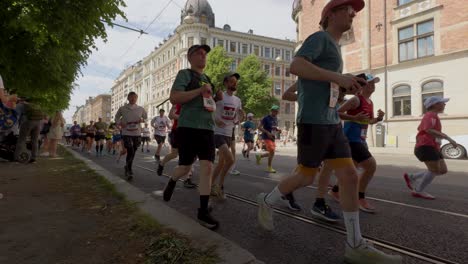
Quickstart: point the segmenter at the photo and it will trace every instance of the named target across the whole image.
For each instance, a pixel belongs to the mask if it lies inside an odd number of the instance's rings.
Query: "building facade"
[[[284,40],[255,35],[251,29],[247,33],[233,31],[229,25],[219,28],[214,26],[215,16],[207,0],[188,0],[181,14],[181,23],[170,36],[138,63],[124,70],[116,80],[112,89],[112,115],[114,116],[119,107],[126,103],[126,96],[130,91],[134,91],[139,95],[138,104],[146,109],[150,117],[157,115],[160,107],[169,110],[171,106],[168,100],[172,85],[178,71],[190,66],[187,59],[187,52],[189,47],[195,44],[207,44],[212,47],[221,46],[227,51],[228,56],[234,58],[231,68],[234,72],[242,59],[251,54],[255,54],[261,62],[264,70],[268,72],[273,81],[272,94],[280,100],[282,93],[293,83],[294,78],[289,72],[289,66],[296,43],[289,40]],[[290,128],[294,127],[295,105],[285,101],[281,101],[280,120],[280,126]]]
[[[354,17],[353,28],[345,33],[340,44],[344,62],[344,72],[356,74],[366,72],[380,77],[381,82],[377,84],[373,98],[375,110],[382,109],[386,114],[384,124],[385,145],[389,147],[411,148],[414,146],[417,127],[424,113],[423,102],[425,98],[436,95],[450,98],[445,113],[440,115],[444,132],[450,135],[468,134],[468,111],[464,104],[468,98],[468,91],[464,89],[467,85],[465,80],[468,64],[468,2],[452,0],[410,0],[374,1],[366,0],[366,7]],[[293,6],[292,18],[297,22],[298,46],[311,34],[318,30],[321,12],[328,0],[295,0]],[[383,131],[374,128],[369,136],[369,145],[376,145],[376,130]]]
[[[78,124],[86,123],[87,124],[91,121],[96,121],[101,117],[103,122],[110,123],[112,119],[111,112],[111,95],[106,94],[102,94],[95,97],[90,97],[86,100],[85,105],[78,107],[73,116],[73,121],[77,121]]]

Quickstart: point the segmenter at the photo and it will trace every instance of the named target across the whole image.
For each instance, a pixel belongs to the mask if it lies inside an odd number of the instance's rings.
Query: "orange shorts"
[[[266,146],[267,151],[272,152],[274,152],[276,148],[276,146],[275,141],[268,139],[264,139],[264,143]]]

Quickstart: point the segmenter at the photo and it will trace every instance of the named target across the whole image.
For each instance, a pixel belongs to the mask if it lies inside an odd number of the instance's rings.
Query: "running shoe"
[[[158,164],[157,174],[158,176],[162,176],[163,170],[164,170],[164,166],[163,166],[160,164]]]
[[[184,181],[184,185],[182,185],[186,188],[191,189],[197,187],[197,185],[192,182],[190,178],[189,178]]]
[[[197,219],[198,217],[198,222],[203,226],[209,229],[213,230],[219,227],[219,222],[212,217],[209,211],[210,210],[206,210],[198,209],[198,214]]]
[[[227,199],[226,195],[224,191],[224,188],[219,188],[217,195],[217,198],[223,201]]]
[[[361,210],[368,213],[375,213],[375,207],[373,207],[365,198],[363,199],[359,199],[359,202],[358,200],[360,210]]]
[[[403,176],[407,186],[411,191],[414,191],[413,184],[412,186],[412,181],[409,175],[410,174],[405,173]]]
[[[266,172],[271,173],[276,173],[276,170],[271,167],[268,167],[266,170]]]
[[[418,198],[420,198],[429,200],[433,200],[436,198],[430,194],[426,192],[420,192],[412,191],[412,196]]]
[[[240,175],[240,172],[237,170],[232,170],[230,173],[230,174],[235,175]]]
[[[273,216],[273,208],[268,205],[265,200],[265,199],[267,195],[266,193],[260,193],[257,197],[257,202],[259,207],[257,216],[259,224],[263,229],[271,231],[274,229]]]
[[[256,161],[257,165],[260,165],[261,161],[261,155],[260,154],[256,154]]]
[[[154,155],[155,160],[158,162],[160,162],[160,156],[158,155]]]
[[[177,181],[175,181],[171,179],[169,179],[168,183],[165,188],[163,193],[163,197],[164,201],[169,202],[171,198],[175,188]]]
[[[211,196],[219,197],[218,196],[218,192],[219,194],[220,190],[219,186],[218,186],[215,184],[214,183],[211,187],[210,197]]]
[[[317,206],[319,205],[314,204],[314,206],[311,211],[312,214],[326,221],[331,222],[336,222],[340,219],[338,215],[333,212],[331,208],[327,205]]]
[[[353,248],[346,242],[345,256],[344,258],[346,263],[355,264],[373,264],[377,263],[382,264],[397,264],[402,263],[402,257],[398,255],[393,255],[387,254],[377,249],[369,242],[365,240],[362,240],[359,246]]]
[[[340,199],[339,192],[334,192],[331,190],[329,190],[328,193],[336,202],[340,202]]]
[[[282,196],[282,201],[287,205],[290,210],[297,211],[301,211],[302,209],[300,205],[296,202],[295,198],[292,193]]]
[[[125,164],[124,168],[125,176],[128,182],[129,181],[133,179],[133,176],[127,166]]]

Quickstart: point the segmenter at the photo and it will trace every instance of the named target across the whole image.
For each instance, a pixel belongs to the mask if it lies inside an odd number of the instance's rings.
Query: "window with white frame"
[[[236,71],[237,67],[237,63],[236,59],[234,59],[231,64],[231,71]]]
[[[200,41],[200,44],[203,45],[207,45],[207,38],[203,38],[203,36]]]
[[[253,52],[256,56],[260,56],[260,49],[258,45],[254,45],[253,48]]]
[[[236,42],[232,42],[231,40],[230,45],[230,52],[236,52],[237,48],[237,43]]]
[[[269,75],[271,74],[271,68],[269,64],[265,64],[264,67],[264,69],[268,76]]]
[[[290,75],[290,69],[291,68],[287,67],[285,69],[285,75],[286,77],[290,77],[291,73]]]
[[[393,116],[406,116],[411,115],[411,87],[408,85],[399,85],[393,89]]]
[[[274,85],[274,91],[275,95],[279,95],[277,96],[281,95],[281,82],[277,81],[279,82],[275,82]]]
[[[218,39],[217,42],[217,46],[225,47],[224,46],[224,40]]]
[[[271,58],[271,48],[267,47],[265,47],[264,52],[264,57],[269,58]]]
[[[274,56],[275,59],[279,57],[281,58],[281,49],[276,48],[275,51],[275,58]]]
[[[418,58],[420,58],[434,55],[434,20],[429,20],[424,22],[419,23],[406,27],[398,29],[399,51],[399,62]]]
[[[276,66],[275,69],[275,76],[281,76],[281,66]]]
[[[397,3],[398,1],[398,6],[406,4],[411,2],[414,0],[398,0]]]
[[[242,54],[248,54],[248,44],[242,44]]]
[[[291,61],[291,51],[285,51],[285,60],[287,61]]]
[[[421,89],[422,99],[422,112],[425,114],[426,110],[424,106],[424,101],[428,98],[432,96],[437,96],[442,97],[444,96],[443,89],[443,82],[439,80],[433,80],[426,82],[422,85]]]

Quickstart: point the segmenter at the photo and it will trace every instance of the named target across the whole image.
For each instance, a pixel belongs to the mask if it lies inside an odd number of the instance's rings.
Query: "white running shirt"
[[[170,126],[170,122],[169,120],[166,116],[160,117],[161,116],[157,116],[153,118],[151,122],[151,126],[155,128],[154,133],[156,135],[165,137],[167,133],[167,128],[171,127]]]
[[[241,100],[235,95],[231,96],[224,92],[223,95],[223,100],[218,101],[216,104],[216,120],[220,120],[226,124],[223,128],[216,126],[214,131],[216,135],[222,135],[232,137],[233,130],[238,119],[237,115],[239,110],[242,109]]]
[[[142,135],[140,136],[145,137],[150,137],[150,129],[148,127],[144,127],[143,129],[142,127]]]

